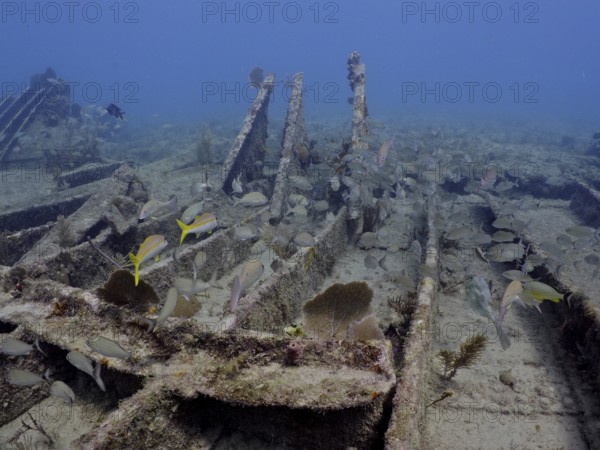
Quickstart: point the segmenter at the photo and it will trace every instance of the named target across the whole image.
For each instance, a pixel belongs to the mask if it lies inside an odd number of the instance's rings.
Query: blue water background
[[[287,93],[285,82],[296,71],[305,72],[305,105],[308,118],[349,117],[346,59],[352,50],[358,51],[367,67],[367,102],[372,117],[407,116],[433,117],[498,118],[597,123],[600,116],[600,60],[597,49],[600,42],[600,2],[589,0],[549,0],[533,2],[417,2],[340,0],[336,2],[206,2],[187,1],[87,2],[2,2],[0,17],[2,96],[26,85],[31,75],[52,66],[60,77],[73,84],[75,101],[102,106],[114,101],[126,111],[130,125],[159,121],[197,123],[219,117],[243,117],[255,93],[247,83],[247,74],[255,65],[277,75],[270,115],[283,118]]]

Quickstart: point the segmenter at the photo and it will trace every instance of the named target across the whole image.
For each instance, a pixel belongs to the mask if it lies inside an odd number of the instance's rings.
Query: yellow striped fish
[[[550,286],[540,282],[534,281],[523,284],[523,291],[519,296],[523,302],[527,305],[536,307],[541,314],[541,310],[539,304],[544,300],[549,300],[556,303],[564,299],[564,294],[561,294],[555,290]]]
[[[137,255],[130,253],[128,256],[135,269],[135,286],[137,286],[139,282],[139,266],[144,262],[153,258],[157,261],[160,253],[168,244],[166,238],[162,235],[151,235],[144,240],[139,249]]]
[[[200,216],[196,216],[194,222],[188,225],[179,220],[176,221],[182,231],[179,246],[181,246],[185,237],[190,233],[195,233],[198,238],[201,233],[205,232],[210,233],[217,227],[217,220],[215,214],[206,212]]]

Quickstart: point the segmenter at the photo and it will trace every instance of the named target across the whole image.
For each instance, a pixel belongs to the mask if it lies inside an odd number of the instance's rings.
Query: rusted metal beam
[[[431,308],[436,295],[438,281],[429,275],[438,272],[439,258],[438,234],[435,225],[435,198],[431,197],[428,203],[427,216],[428,237],[426,247],[425,265],[427,269],[422,273],[418,291],[418,301],[417,308],[413,316],[407,338],[402,371],[396,388],[396,392],[393,400],[393,410],[389,426],[385,436],[385,449],[408,450],[422,447],[421,430],[426,408],[422,400],[422,395],[425,390],[428,376],[428,363],[431,340]]]
[[[353,152],[368,149],[368,145],[363,141],[363,137],[367,135],[368,131],[366,120],[368,113],[366,103],[365,82],[366,84],[365,71],[365,65],[360,62],[360,54],[357,52],[352,52],[348,59],[348,78],[353,94],[352,137],[351,135],[351,149]]]
[[[284,131],[281,156],[273,194],[271,201],[271,223],[276,224],[281,220],[285,212],[285,200],[288,194],[289,187],[288,183],[290,175],[302,174],[302,165],[298,159],[298,155],[295,149],[301,146],[306,146],[307,139],[307,135],[305,123],[302,96],[303,73],[298,73],[293,78],[291,85],[291,91]]]
[[[18,138],[18,134],[26,129],[34,117],[37,110],[45,101],[51,91],[57,89],[57,85],[48,84],[38,90],[29,89],[22,94],[19,100],[13,101],[5,111],[1,118],[2,122],[0,129],[0,161],[5,161],[8,157],[14,143]]]
[[[573,196],[571,197],[570,208],[574,210],[588,226],[596,228],[600,227],[600,192],[588,185],[582,182],[578,182],[576,190]]]
[[[243,184],[263,177],[262,166],[256,162],[264,160],[268,120],[267,115],[270,96],[273,86],[274,75],[270,74],[265,77],[257,96],[246,115],[239,133],[222,167],[220,188],[229,196],[232,192],[232,182],[238,176]]]

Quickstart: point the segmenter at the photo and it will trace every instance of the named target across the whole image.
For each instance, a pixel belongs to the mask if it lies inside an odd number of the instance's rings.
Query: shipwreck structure
[[[293,75],[276,176],[265,176],[261,164],[265,157],[269,100],[275,75],[265,77],[219,172],[200,176],[210,184],[214,204],[231,212],[214,230],[202,239],[171,250],[157,263],[142,266],[137,288],[123,258],[147,236],[159,234],[176,246],[180,238],[173,211],[139,224],[139,209],[151,198],[145,180],[160,173],[185,196],[194,167],[182,174],[179,154],[138,169],[129,162],[103,161],[94,156],[92,145],[81,161],[97,162],[96,177],[74,171],[69,180],[57,180],[63,193],[51,201],[0,214],[0,272],[4,286],[0,296],[0,339],[6,335],[30,343],[37,341],[44,352],[0,358],[0,378],[4,380],[11,366],[41,374],[48,368],[53,377],[71,385],[77,398],[73,405],[64,405],[49,395],[47,383],[24,387],[0,383],[0,423],[6,427],[0,441],[12,445],[20,439],[19,426],[32,411],[53,407],[65,415],[53,421],[35,420],[49,435],[37,439],[71,448],[197,448],[231,442],[239,432],[256,440],[262,448],[283,444],[293,448],[372,448],[411,449],[424,447],[426,404],[422,401],[428,379],[431,339],[432,306],[438,292],[439,236],[436,224],[436,195],[426,197],[421,235],[413,237],[418,249],[414,291],[409,302],[396,279],[376,278],[371,284],[385,285],[390,299],[376,305],[389,316],[384,340],[339,338],[343,333],[317,338],[292,334],[308,298],[338,283],[330,276],[358,236],[373,235],[373,227],[389,214],[389,198],[357,195],[362,187],[358,173],[338,161],[327,185],[325,199],[351,198],[344,204],[338,201],[336,213],[320,218],[322,226],[308,244],[269,249],[273,269],[244,295],[237,308],[229,308],[229,293],[242,264],[257,256],[253,241],[235,239],[236,226],[260,222],[274,228],[289,221],[289,196],[302,194],[295,179],[309,179],[316,159],[306,125],[302,95],[303,73]],[[45,73],[29,94],[0,103],[0,161],[15,161],[22,153],[49,158],[48,153],[27,152],[21,139],[60,109],[65,125],[78,114],[74,105],[49,108],[47,100],[63,86],[52,72]],[[340,162],[369,151],[365,67],[356,51],[348,58],[348,80],[353,94],[351,134],[340,150]],[[156,312],[176,277],[190,277],[206,283],[214,276],[223,286],[199,301],[178,299],[172,316],[149,334],[147,318]],[[232,205],[233,180],[268,193],[269,202],[251,210]],[[573,210],[597,226],[598,192],[582,184],[573,200]],[[108,337],[132,352],[131,359],[102,358],[86,344],[91,335]],[[100,391],[93,378],[75,368],[65,357],[71,351],[80,351],[101,367],[106,393]],[[597,306],[585,301],[564,312],[577,321],[600,329]],[[69,420],[80,420],[79,435],[52,434]],[[569,332],[592,351],[598,334],[576,334],[577,326]],[[552,281],[575,291],[573,283],[559,277]],[[493,198],[488,197],[491,211],[500,214]],[[523,235],[535,247],[535,236]],[[594,202],[594,209],[580,207]],[[90,191],[78,192],[88,184]]]

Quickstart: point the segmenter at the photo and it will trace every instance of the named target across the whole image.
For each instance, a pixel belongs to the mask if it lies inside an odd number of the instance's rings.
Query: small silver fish
[[[5,354],[11,356],[22,356],[27,354],[31,352],[34,348],[33,346],[10,336],[6,336],[0,339],[0,353]]]
[[[313,236],[307,232],[302,232],[300,233],[294,237],[293,241],[297,246],[302,247],[310,247],[314,245],[315,244],[315,240]]]
[[[92,365],[92,361],[79,351],[74,350],[68,353],[66,358],[70,363],[78,369],[86,373],[92,377],[103,392],[105,392],[105,386],[103,380],[101,379],[100,372],[101,363],[97,361],[95,369]]]
[[[234,241],[244,241],[256,238],[259,234],[259,230],[255,225],[251,224],[246,224],[234,228]]]
[[[501,229],[512,229],[513,223],[513,218],[510,216],[506,216],[496,219],[493,223],[492,221],[492,225],[494,228]]]
[[[175,278],[173,283],[175,288],[178,293],[188,300],[193,296],[199,293],[203,292],[212,287],[219,289],[224,289],[216,282],[217,272],[216,270],[209,282],[204,282],[199,279]]]
[[[456,228],[451,230],[447,233],[446,238],[448,240],[452,240],[452,241],[466,238],[471,232],[472,231],[470,227],[459,227],[461,228]]]
[[[302,191],[309,191],[313,190],[313,187],[309,180],[306,177],[298,175],[294,175],[289,177],[289,179],[290,185]]]
[[[78,369],[84,372],[93,377],[94,375],[94,371],[92,363],[90,359],[85,356],[85,355],[78,351],[75,350],[68,353],[66,357],[69,362]]]
[[[208,184],[198,181],[193,183],[190,189],[190,193],[194,199],[201,197],[206,190],[207,192],[210,188]]]
[[[533,281],[533,278],[532,278],[521,270],[510,270],[502,273],[502,275],[506,278],[510,280],[516,280],[522,282],[526,282]]]
[[[387,158],[388,153],[390,149],[394,144],[394,137],[392,137],[392,138],[382,144],[378,151],[376,158],[376,166],[379,168],[383,167]]]
[[[18,386],[31,386],[39,384],[43,382],[45,378],[27,370],[17,369],[13,368],[8,371],[7,379],[8,383]]]
[[[261,239],[261,240],[258,241],[251,247],[250,252],[250,256],[258,256],[262,254],[266,251],[268,247],[265,241]]]
[[[509,348],[511,344],[509,339],[504,332],[500,324],[495,318],[492,312],[492,302],[491,293],[487,282],[481,276],[475,276],[465,282],[465,292],[467,301],[471,308],[480,315],[489,319],[496,327],[500,342],[503,349],[505,350]]]
[[[154,217],[157,213],[168,209],[175,212],[177,211],[177,197],[174,195],[164,202],[156,199],[151,199],[143,205],[142,209],[139,216],[139,221],[143,221],[149,217]]]
[[[149,327],[147,331],[149,333],[155,330],[157,326],[164,322],[173,312],[177,303],[178,293],[177,288],[173,287],[169,289],[165,303],[162,308],[157,319],[149,319],[147,320]]]
[[[296,206],[297,205],[308,206],[310,202],[304,195],[298,194],[290,194],[288,197],[288,203],[292,208]]]
[[[241,176],[241,174],[239,174],[232,182],[232,188],[233,192],[239,194],[243,193],[243,187],[240,180]]]
[[[513,233],[509,231],[500,230],[495,232],[492,236],[492,241],[502,243],[514,242],[515,237],[514,233]]]
[[[34,348],[45,356],[47,356],[45,352],[42,351],[40,347],[38,338],[36,338],[33,345],[28,344],[24,342],[14,338],[10,336],[5,336],[4,338],[0,337],[0,354],[4,353],[5,354],[11,356],[22,356],[30,353]]]
[[[330,178],[329,181],[331,188],[334,192],[337,192],[339,190],[340,186],[340,180],[338,176],[337,175]]]
[[[370,249],[379,245],[378,243],[378,239],[376,234],[372,232],[364,232],[360,237],[358,243],[359,248],[366,249]]]
[[[386,258],[387,254],[383,254],[385,255],[379,260],[374,256],[372,254],[368,254],[364,259],[364,264],[367,269],[372,269],[370,270],[376,269],[379,267],[387,271],[388,270],[386,266],[385,267]]]
[[[364,264],[367,269],[376,269],[378,266],[378,261],[376,257],[370,254],[368,254],[364,259]]]
[[[589,238],[594,235],[596,230],[594,228],[586,226],[580,226],[576,225],[574,226],[568,227],[565,231],[572,236],[579,238]]]
[[[234,200],[234,206],[240,205],[247,207],[256,207],[264,205],[268,203],[268,200],[266,196],[260,192],[256,191],[245,194],[241,199]]]
[[[498,322],[500,327],[501,327],[505,316],[513,302],[520,300],[520,295],[523,291],[523,286],[521,282],[517,280],[513,280],[506,288],[503,295],[499,305],[499,317]]]
[[[264,271],[264,266],[260,260],[251,260],[244,265],[239,275],[234,278],[231,294],[230,303],[230,308],[233,312],[237,307],[241,294],[253,285],[262,275]]]
[[[180,219],[184,224],[189,225],[194,219],[203,210],[205,202],[204,200],[197,203],[193,204],[184,210]]]
[[[422,255],[422,248],[420,242],[417,240],[413,240],[409,248],[409,252],[410,252],[415,255],[419,262],[421,261]]]
[[[308,212],[305,206],[299,204],[287,211],[286,216],[302,217],[306,217],[308,214]]]
[[[329,208],[329,203],[325,200],[319,200],[321,201],[316,201],[313,206],[314,210],[318,212],[324,212],[328,210]]]
[[[100,336],[91,336],[87,341],[87,345],[94,351],[104,356],[108,357],[112,357],[122,359],[127,359],[132,357],[132,353],[124,349],[116,342],[104,337]]]
[[[54,381],[50,389],[50,394],[55,397],[61,399],[68,405],[72,405],[75,400],[75,395],[71,388],[62,381]]]

